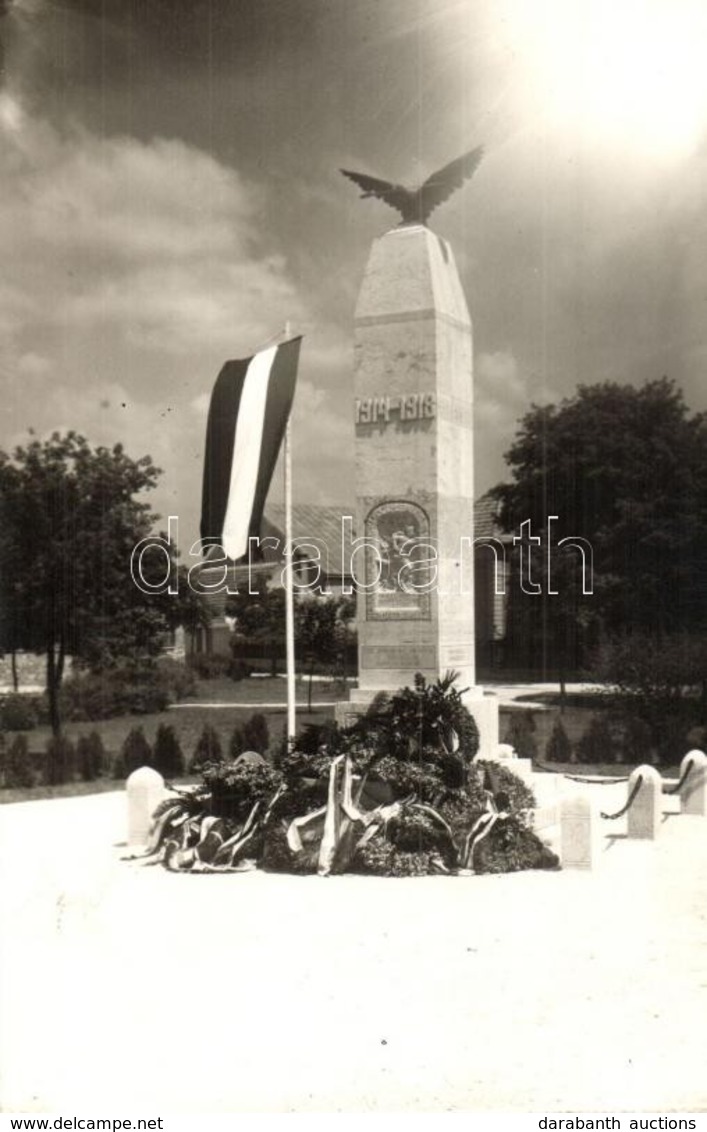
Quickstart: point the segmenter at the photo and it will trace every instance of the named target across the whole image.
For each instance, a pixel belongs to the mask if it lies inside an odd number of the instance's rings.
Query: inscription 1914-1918
[[[434,418],[436,414],[436,398],[434,393],[414,393],[410,394],[377,396],[355,399],[355,425],[386,424],[396,420],[403,422],[417,421]]]

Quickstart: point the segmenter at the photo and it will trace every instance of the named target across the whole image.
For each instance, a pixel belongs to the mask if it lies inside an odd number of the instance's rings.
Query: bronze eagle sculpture
[[[483,156],[483,147],[480,146],[462,155],[431,175],[416,190],[364,174],[344,169],[339,171],[362,189],[361,199],[377,198],[399,211],[402,216],[402,224],[416,223],[425,225],[432,211],[445,201],[473,175]]]

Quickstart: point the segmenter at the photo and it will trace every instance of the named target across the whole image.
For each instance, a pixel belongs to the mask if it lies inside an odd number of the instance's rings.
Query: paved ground
[[[600,864],[595,873],[526,873],[501,877],[429,878],[397,881],[351,877],[326,879],[266,875],[188,876],[120,862],[125,797],[117,794],[6,806],[0,815],[5,923],[0,960],[0,1055],[3,1109],[101,1113],[129,1112],[364,1110],[707,1110],[707,966],[707,819],[668,816],[658,843],[626,842],[621,823],[606,824]],[[626,787],[585,787],[606,809],[620,806]]]

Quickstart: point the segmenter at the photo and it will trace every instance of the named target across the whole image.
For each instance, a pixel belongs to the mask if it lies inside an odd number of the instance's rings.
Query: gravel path
[[[352,877],[300,878],[255,873],[227,876],[176,875],[120,861],[125,796],[116,794],[5,806],[0,814],[5,925],[2,939],[0,1005],[1,1096],[3,1109],[158,1115],[172,1112],[464,1110],[703,1110],[707,1108],[707,819],[667,816],[657,843],[626,842],[623,823],[604,823],[601,861],[594,873],[527,873],[497,877],[385,879]],[[586,787],[604,808],[621,805],[626,787]]]

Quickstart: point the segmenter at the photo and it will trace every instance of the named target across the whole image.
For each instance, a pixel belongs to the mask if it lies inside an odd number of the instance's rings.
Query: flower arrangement
[[[476,760],[479,732],[455,685],[455,675],[450,673],[430,685],[418,674],[413,688],[404,688],[390,697],[378,697],[365,715],[347,729],[328,724],[324,729],[308,728],[276,768],[255,752],[208,761],[201,767],[202,785],[190,791],[181,790],[158,808],[146,859],[162,861],[169,869],[214,872],[259,867],[273,871],[334,873],[346,871],[397,877],[464,872],[500,872],[532,867],[557,867],[559,861],[531,830],[529,810],[535,805],[532,792],[510,769]]]

